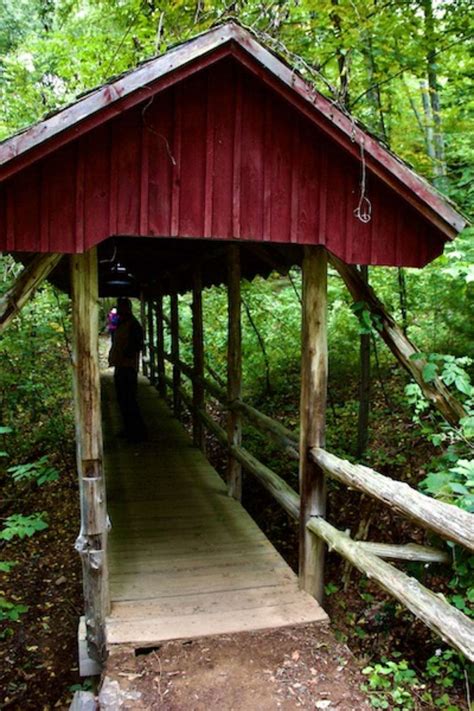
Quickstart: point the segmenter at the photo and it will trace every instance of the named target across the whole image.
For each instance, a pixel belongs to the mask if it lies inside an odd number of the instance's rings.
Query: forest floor
[[[359,690],[366,679],[360,674],[363,666],[398,653],[424,682],[412,687],[413,705],[406,708],[425,710],[436,707],[422,699],[429,690],[435,699],[447,690],[423,676],[426,662],[442,645],[425,626],[371,583],[349,568],[334,554],[327,558],[325,608],[331,619],[331,627],[318,626],[314,635],[311,626],[171,643],[142,656],[111,657],[107,670],[110,682],[119,680],[122,688],[132,685],[142,693],[138,708],[163,709],[199,709],[334,708],[354,711],[364,708],[364,697]],[[79,678],[77,664],[77,627],[82,605],[80,561],[74,547],[79,521],[78,498],[73,452],[62,453],[69,462],[58,481],[39,488],[30,486],[14,493],[6,484],[1,512],[4,517],[16,510],[20,499],[22,514],[46,510],[50,527],[30,539],[4,544],[1,559],[19,561],[2,582],[0,595],[29,607],[19,622],[4,623],[0,631],[0,709],[29,710],[67,709],[74,690],[91,684]],[[379,471],[416,485],[433,453],[396,406],[389,414],[383,398],[375,392],[372,416],[372,450],[377,452]],[[425,542],[425,534],[359,494],[334,486],[329,490],[329,518],[339,529],[361,532],[360,522],[372,540],[396,542]],[[293,569],[297,563],[297,530],[293,523],[251,477],[245,477],[244,504]],[[354,414],[334,389],[332,415],[336,417],[338,436],[348,444]],[[446,571],[439,566],[418,567],[417,574],[434,590],[446,590]],[[284,399],[257,403],[266,412],[284,413],[288,425],[296,415],[296,407]],[[464,679],[449,691],[451,709],[467,710]],[[225,454],[209,439],[209,458],[219,471],[225,471]],[[295,487],[293,464],[287,479]],[[227,707],[221,702],[224,694],[231,700]]]
[[[212,709],[223,711],[272,711],[277,708],[286,711],[298,708],[351,711],[371,708],[360,688],[363,678],[358,664],[346,645],[336,641],[328,625],[322,624],[306,625],[259,632],[250,632],[166,643],[138,657],[126,650],[110,657],[107,663],[106,677],[102,690],[102,699],[116,705],[120,687],[124,708],[169,711],[205,711]]]

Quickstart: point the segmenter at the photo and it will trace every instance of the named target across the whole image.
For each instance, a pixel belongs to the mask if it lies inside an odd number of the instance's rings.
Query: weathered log
[[[157,371],[158,391],[161,397],[165,400],[166,396],[165,370],[164,347],[164,325],[163,302],[163,296],[160,294],[156,299],[156,361]]]
[[[402,365],[412,376],[418,384],[427,400],[434,406],[451,425],[458,426],[459,420],[467,414],[461,403],[452,395],[438,376],[432,382],[426,382],[423,377],[423,372],[426,362],[419,350],[408,338],[387,311],[370,286],[365,284],[360,274],[356,268],[331,255],[331,261],[345,282],[354,300],[365,302],[372,313],[377,316],[374,322],[375,327],[389,348]]]
[[[250,405],[241,400],[237,400],[229,406],[238,410],[258,429],[269,434],[276,443],[280,445],[291,458],[297,460],[299,459],[298,442],[297,436],[279,422],[274,420]]]
[[[201,420],[197,414],[198,410],[205,410],[204,367],[204,337],[202,303],[202,278],[201,269],[199,266],[193,274],[192,326],[193,358],[194,363],[192,384],[193,386],[193,440],[195,445],[200,448],[203,453],[205,453],[205,440],[204,431]]]
[[[171,354],[173,358],[173,410],[175,417],[179,419],[181,415],[180,388],[181,378],[179,354],[179,321],[178,298],[177,294],[171,294],[170,299],[171,338]]]
[[[329,476],[338,480],[348,486],[371,496],[420,525],[433,531],[442,537],[455,542],[469,549],[474,551],[474,515],[467,512],[453,505],[438,501],[415,490],[405,483],[393,480],[365,466],[352,464],[320,448],[313,448],[309,451],[311,457]]]
[[[359,544],[321,518],[315,517],[308,522],[307,528],[319,538],[327,543],[330,550],[334,550],[350,562],[361,572],[378,583],[384,590],[397,599],[445,641],[466,656],[469,660],[474,661],[474,624],[470,619],[439,596],[426,588],[414,578],[407,575],[366,550]]]
[[[142,364],[142,371],[144,376],[148,378],[149,370],[149,361],[148,338],[147,327],[146,308],[146,304],[145,297],[143,292],[141,292],[140,297],[140,321],[143,331],[143,341]]]
[[[387,544],[375,542],[361,541],[355,541],[359,547],[371,554],[376,555],[384,559],[412,561],[430,563],[451,563],[451,558],[449,553],[435,548],[413,544]]]
[[[281,446],[292,459],[299,459],[298,444],[298,437],[282,424],[276,421],[239,399],[229,404],[225,390],[208,379],[204,377],[203,382],[205,389],[221,404],[228,409],[233,409],[242,413],[259,430],[269,434],[275,442]],[[192,380],[195,376],[192,368],[184,362],[180,360],[179,365],[182,373]],[[168,362],[173,363],[172,355],[167,353],[163,356]]]
[[[0,335],[10,322],[32,296],[37,288],[57,265],[61,259],[63,255],[54,253],[55,254],[42,254],[36,255],[17,277],[14,283],[0,298]]]
[[[225,430],[213,420],[211,416],[200,410],[199,415],[206,426],[215,436],[222,446],[227,447],[235,458],[243,466],[245,470],[251,473],[259,480],[291,517],[297,520],[299,515],[299,496],[282,478],[260,462],[242,446],[233,445],[229,446],[227,436]]]
[[[242,365],[241,344],[241,299],[240,280],[241,276],[240,263],[240,247],[233,243],[228,249],[227,269],[228,279],[228,337],[227,360],[227,397],[229,404],[241,398]],[[230,495],[240,501],[242,493],[242,485],[241,466],[238,460],[232,455],[232,446],[240,446],[242,437],[242,425],[240,412],[230,408],[227,417],[227,432],[229,447],[229,454],[227,468],[227,482]]]
[[[309,448],[324,446],[325,435],[327,385],[327,253],[323,247],[304,247],[304,256],[302,269],[303,283],[301,373],[299,471],[300,493],[300,539],[299,572],[301,587],[322,603],[324,591],[324,545],[321,539],[315,539],[308,531],[306,525],[312,516],[325,516],[326,508],[326,485],[324,472],[315,461],[308,456]]]
[[[89,655],[99,663],[105,659],[105,619],[109,606],[107,570],[107,519],[105,485],[102,461],[102,439],[98,346],[98,274],[96,249],[71,257],[71,276],[73,331],[73,372],[77,462],[81,503],[81,529],[75,545],[82,559],[86,633]]]
[[[147,319],[148,341],[149,376],[150,382],[154,385],[156,377],[156,353],[155,348],[154,323],[153,302],[149,300],[147,303]]]

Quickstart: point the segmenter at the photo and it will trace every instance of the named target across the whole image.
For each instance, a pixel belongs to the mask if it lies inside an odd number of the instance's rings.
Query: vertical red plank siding
[[[292,115],[288,107],[280,101],[276,101],[273,106],[272,156],[271,207],[272,241],[281,242],[288,242],[290,238],[292,172],[291,164],[292,156]]]
[[[207,83],[203,74],[192,77],[183,84],[180,91],[181,119],[181,151],[179,223],[178,231],[181,236],[202,236],[204,232],[204,210],[206,151],[206,99]]]
[[[143,112],[146,108],[146,105],[141,112],[140,131],[140,146],[141,150],[140,157],[140,194],[139,217],[139,234],[145,236],[149,233],[149,210],[148,206],[149,196],[149,132],[144,125],[143,116]]]
[[[273,103],[271,93],[267,91],[265,92],[264,113],[264,124],[262,140],[263,144],[263,241],[271,241],[272,237],[272,183],[273,159],[272,155],[273,145]]]
[[[172,183],[171,208],[171,219],[170,232],[171,236],[176,236],[179,234],[180,210],[181,175],[182,161],[181,151],[182,131],[182,110],[183,112],[181,86],[177,86],[173,93],[174,100],[173,105],[174,109],[173,122],[173,155],[174,157]]]
[[[321,231],[320,241],[328,246],[331,251],[345,260],[346,242],[345,228],[346,224],[346,214],[348,197],[346,192],[345,177],[341,165],[339,152],[331,146],[326,146],[327,154],[327,161],[326,172],[322,174],[320,185],[322,196],[325,195],[326,211],[326,229]]]
[[[154,101],[144,110],[143,115],[144,126],[148,133],[148,150],[149,154],[148,165],[149,180],[148,197],[149,223],[149,234],[162,236],[171,235],[171,211],[173,168],[176,159],[173,153],[173,117],[174,97],[173,90],[169,90],[159,97],[155,97]]]
[[[119,234],[130,235],[135,235],[139,233],[140,196],[139,194],[141,182],[140,175],[141,139],[141,110],[134,109],[121,115],[116,121],[116,126],[113,135],[113,153],[114,161],[112,167],[113,171],[117,173],[118,188],[117,197],[117,230]]]
[[[8,233],[7,233],[9,248],[34,252],[40,250],[40,232],[39,171],[37,166],[31,166],[12,181],[8,191],[8,202],[5,203],[6,217],[8,217]]]
[[[40,191],[40,212],[41,216],[40,227],[40,252],[49,252],[49,221],[50,217],[49,186],[49,172],[47,158],[40,166],[39,193]],[[58,235],[58,243],[61,244],[61,239]]]
[[[215,67],[213,73],[213,80],[210,84],[214,97],[213,101],[216,108],[214,118],[214,159],[213,182],[213,236],[217,238],[232,238],[232,214],[228,207],[232,204],[233,172],[233,132],[235,101],[234,89],[235,79],[235,67],[229,62],[224,62]]]
[[[0,188],[0,245],[10,251],[82,251],[114,235],[139,235],[248,240],[281,243],[326,244],[329,250],[351,263],[422,265],[442,252],[444,238],[438,230],[373,174],[367,174],[366,193],[372,205],[372,220],[364,225],[354,214],[360,195],[361,162],[348,154],[271,88],[229,57],[165,90],[132,109],[127,110],[11,178]]]
[[[235,93],[235,110],[233,140],[233,175],[232,204],[232,235],[234,239],[239,239],[241,235],[241,182],[242,178],[241,173],[242,141],[242,81],[241,74],[239,71],[236,76]]]
[[[212,89],[212,73],[209,72],[207,77],[206,94],[206,124],[205,141],[206,141],[204,203],[204,237],[212,237],[213,199],[213,192],[214,152],[214,144],[215,140],[214,131],[214,117],[216,109],[215,100],[215,95]]]
[[[111,126],[105,125],[88,134],[82,138],[78,149],[83,154],[84,170],[84,239],[86,248],[90,248],[110,235],[116,234],[117,228],[116,216],[117,192],[117,180],[111,180],[112,175],[111,166],[111,149],[112,131]]]
[[[85,247],[85,225],[84,221],[85,199],[85,170],[84,153],[81,149],[81,144],[78,140],[75,147],[75,240],[78,250],[84,251]]]
[[[43,175],[43,186],[47,194],[49,217],[49,236],[48,249],[53,251],[51,244],[57,234],[61,236],[61,250],[69,253],[74,251],[76,233],[76,160],[74,143],[55,152],[48,158]]]
[[[262,139],[264,132],[265,106],[263,93],[254,79],[242,74],[242,96],[241,100],[242,114],[241,132],[240,175],[241,180],[240,193],[240,200],[244,208],[240,212],[241,235],[244,239],[262,240],[263,232],[263,183],[264,143]]]
[[[318,244],[319,238],[320,204],[320,168],[322,148],[320,135],[312,131],[305,121],[300,123],[300,133],[297,171],[298,197],[298,243]]]

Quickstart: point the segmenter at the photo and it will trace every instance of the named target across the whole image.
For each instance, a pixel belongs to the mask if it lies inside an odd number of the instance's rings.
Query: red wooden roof
[[[442,252],[444,243],[465,226],[465,219],[429,185],[254,38],[252,34],[231,22],[205,33],[80,98],[70,106],[0,144],[0,249],[14,252],[80,252],[113,236],[194,238],[287,244],[324,244],[330,250],[349,263],[422,266]],[[361,222],[354,213],[359,201],[363,154],[366,174],[366,194],[373,210],[370,222]]]

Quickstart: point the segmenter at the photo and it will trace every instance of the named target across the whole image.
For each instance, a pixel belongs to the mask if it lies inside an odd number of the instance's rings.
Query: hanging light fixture
[[[105,282],[106,286],[111,287],[127,288],[133,286],[134,279],[132,275],[128,272],[126,268],[117,261],[111,265],[110,270],[106,277]]]

